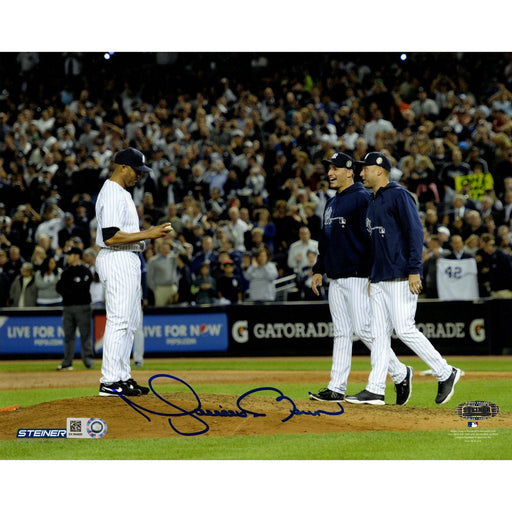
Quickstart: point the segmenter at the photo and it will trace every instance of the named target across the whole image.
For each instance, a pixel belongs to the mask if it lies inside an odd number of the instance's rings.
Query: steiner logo
[[[44,429],[18,429],[16,438],[29,439],[58,438],[67,438],[67,433],[66,429],[48,428]]]

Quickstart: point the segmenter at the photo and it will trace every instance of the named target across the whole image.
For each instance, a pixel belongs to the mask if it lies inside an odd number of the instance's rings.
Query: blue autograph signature
[[[166,374],[153,375],[148,381],[148,385],[156,397],[164,403],[175,409],[178,412],[163,412],[153,411],[133,402],[127,397],[123,395],[118,396],[138,413],[151,422],[150,415],[154,415],[168,417],[168,422],[173,431],[182,436],[195,436],[204,434],[209,431],[209,426],[203,418],[207,417],[226,418],[235,417],[248,418],[266,417],[265,413],[254,411],[244,406],[244,402],[248,397],[260,392],[273,392],[277,394],[274,401],[288,403],[290,407],[289,413],[281,422],[289,421],[292,417],[301,415],[318,416],[324,415],[331,416],[337,416],[343,414],[344,410],[341,404],[336,404],[340,408],[334,412],[319,410],[313,411],[299,410],[291,399],[283,394],[279,389],[271,387],[261,387],[253,389],[241,395],[237,400],[236,404],[238,409],[234,410],[223,409],[220,404],[218,409],[203,409],[199,396],[190,385],[178,377]],[[191,391],[197,403],[193,409],[187,410],[167,400],[154,390],[152,382],[157,378],[168,378],[183,384]],[[177,427],[175,419],[184,417],[193,418],[198,424],[197,428],[186,432]]]

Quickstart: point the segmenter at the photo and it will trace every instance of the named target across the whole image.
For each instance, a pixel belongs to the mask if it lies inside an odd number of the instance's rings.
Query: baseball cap
[[[73,247],[75,246],[71,247],[64,253],[67,255],[73,254],[77,254],[81,256],[79,257],[82,257],[83,253],[81,249],[78,247]]]
[[[131,147],[119,151],[115,156],[114,163],[122,165],[126,165],[131,167],[137,171],[149,172],[152,170],[145,165],[145,157],[143,153],[136,149]]]
[[[438,233],[442,233],[448,236],[450,236],[450,232],[448,228],[444,226],[439,226],[437,230]]]
[[[357,161],[355,162],[363,166],[367,166],[376,165],[381,167],[388,171],[391,171],[391,163],[387,157],[383,153],[377,152],[371,152],[366,155],[362,161]]]
[[[329,165],[334,165],[334,167],[351,169],[354,165],[354,160],[348,155],[344,153],[336,153],[332,155],[331,160],[322,160],[322,163]]]

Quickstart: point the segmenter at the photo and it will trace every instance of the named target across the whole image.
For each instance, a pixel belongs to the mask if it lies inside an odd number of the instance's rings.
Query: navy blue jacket
[[[419,274],[423,278],[422,261],[422,256],[424,233],[415,201],[409,192],[403,186],[391,181],[387,186],[381,187],[369,202],[367,213],[367,227],[371,237],[372,253],[372,265],[370,277],[372,282],[378,282],[395,278],[407,277],[411,274]]]
[[[366,228],[366,212],[371,193],[365,189],[361,183],[357,182],[328,200],[325,207],[323,217],[323,225],[318,247],[319,253],[317,260],[313,268],[314,273],[326,274],[330,278],[335,279],[345,277],[368,277],[370,268],[370,242]]]

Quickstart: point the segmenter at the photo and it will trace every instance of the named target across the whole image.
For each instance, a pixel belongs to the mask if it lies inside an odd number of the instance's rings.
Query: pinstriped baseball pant
[[[371,326],[373,342],[371,357],[372,368],[366,389],[371,392],[384,395],[386,374],[388,362],[387,358],[391,347],[391,336],[394,328],[397,337],[402,341],[426,363],[432,370],[434,376],[440,381],[445,380],[450,376],[451,368],[429,341],[416,327],[415,318],[418,296],[410,292],[408,279],[401,281],[384,281],[371,284],[370,306],[371,310]]]
[[[144,337],[142,317],[143,317],[143,313],[141,311],[141,320],[134,335],[133,352],[133,358],[134,362],[138,362],[143,363],[144,357],[144,348],[145,342]]]
[[[140,261],[138,255],[128,251],[114,251],[102,249],[99,253],[95,263],[101,281],[105,287],[106,324],[103,341],[102,372],[101,383],[108,383],[127,380],[131,377],[130,359],[134,338],[134,334],[140,324],[141,316],[141,276]]]
[[[330,380],[328,388],[339,393],[345,393],[351,366],[353,335],[361,340],[371,350],[372,340],[370,326],[370,312],[368,292],[368,278],[349,277],[331,280],[328,291],[328,301],[333,323],[333,356]],[[389,371],[392,380],[396,383],[401,382],[406,376],[406,366],[398,360],[393,351],[389,347],[389,356],[385,366]]]

